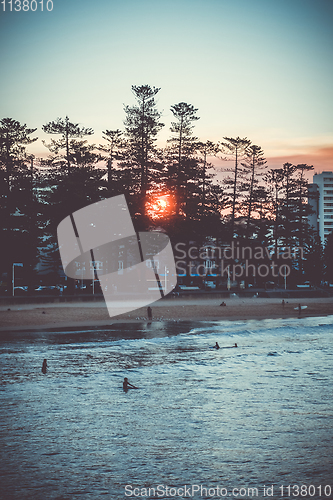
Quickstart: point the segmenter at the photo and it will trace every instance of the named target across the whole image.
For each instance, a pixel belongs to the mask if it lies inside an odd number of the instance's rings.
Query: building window
[[[333,178],[324,178],[324,182],[333,182]]]
[[[149,268],[153,268],[153,263],[154,264],[155,269],[159,269],[159,260],[155,259],[154,260],[152,264],[152,259],[147,259],[146,262],[146,266]]]
[[[95,262],[90,261],[90,270],[93,271],[94,269],[97,270],[103,270],[103,262],[101,261],[93,261]]]
[[[324,219],[333,219],[333,215],[324,215]]]
[[[118,261],[118,274],[123,274],[123,261]]]
[[[324,184],[324,187],[327,188],[333,188],[333,184]]]
[[[333,197],[325,196],[324,195],[324,200],[328,200],[333,201]]]

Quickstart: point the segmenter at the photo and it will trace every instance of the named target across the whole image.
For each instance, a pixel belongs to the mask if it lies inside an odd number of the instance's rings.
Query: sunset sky
[[[333,0],[156,0],[53,0],[53,12],[47,12],[44,1],[44,11],[28,12],[10,12],[7,1],[6,12],[0,11],[1,65],[1,117],[11,117],[31,127],[38,127],[36,134],[41,139],[46,138],[40,127],[47,122],[68,115],[70,120],[94,129],[93,142],[101,142],[101,130],[123,128],[123,104],[134,104],[131,85],[147,84],[161,88],[157,98],[159,110],[163,111],[164,128],[159,135],[159,145],[163,146],[170,133],[171,105],[184,100],[197,108],[200,119],[196,124],[195,133],[201,140],[219,141],[224,137],[247,137],[263,148],[270,166],[281,166],[284,161],[313,164],[317,171],[333,170],[333,56]],[[32,147],[35,154],[44,156],[47,152],[40,140]]]

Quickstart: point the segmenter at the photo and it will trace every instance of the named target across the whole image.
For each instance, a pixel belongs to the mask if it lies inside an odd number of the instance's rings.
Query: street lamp
[[[165,287],[165,292],[167,289],[167,275],[169,272],[167,269],[166,265],[165,267],[165,278],[164,282],[165,281],[164,285]]]
[[[23,267],[23,263],[13,263],[12,268],[12,294],[14,298],[15,288],[15,266],[19,267]]]
[[[286,265],[284,267],[283,265],[284,271],[284,275],[283,273],[284,279],[284,288],[286,291],[287,287],[287,269],[288,269]]]
[[[93,261],[91,261],[92,277],[92,292],[94,296],[95,287],[94,282],[95,284],[95,262]]]

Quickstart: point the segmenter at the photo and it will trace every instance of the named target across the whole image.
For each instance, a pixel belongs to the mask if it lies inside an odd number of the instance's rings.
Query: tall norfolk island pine
[[[51,138],[50,144],[43,143],[52,153],[46,163],[50,167],[45,178],[45,182],[49,184],[46,203],[51,212],[51,218],[54,218],[55,223],[60,222],[59,218],[67,215],[98,199],[101,193],[97,188],[99,181],[105,173],[96,167],[101,155],[95,152],[96,146],[87,142],[83,137],[87,135],[92,135],[94,131],[90,128],[86,128],[74,123],[70,122],[67,115],[65,119],[59,118],[55,121],[50,122],[43,126],[43,130],[50,134],[60,135],[60,138],[55,139]],[[50,208],[57,206],[56,210]]]
[[[107,153],[107,156],[103,158],[107,161],[107,182],[108,196],[112,196],[113,194],[117,192],[117,186],[119,182],[119,170],[113,168],[113,162],[122,159],[122,150],[124,147],[124,143],[122,137],[122,132],[118,129],[114,130],[110,130],[106,129],[108,130],[103,131],[103,139],[107,141],[106,145],[100,145],[99,148],[102,151]]]
[[[207,200],[208,188],[211,187],[211,180],[214,174],[207,174],[207,169],[211,168],[214,166],[206,160],[208,156],[217,156],[219,150],[219,146],[208,139],[205,143],[201,142],[198,143],[198,152],[202,157],[201,177],[202,181],[201,190],[201,203],[200,201],[201,206],[200,209],[201,215],[204,215],[206,211],[206,204]],[[218,191],[221,196],[222,192],[220,186],[216,185],[215,189],[216,195]]]
[[[252,145],[247,148],[246,153],[246,159],[242,165],[245,169],[249,171],[250,175],[249,181],[245,183],[245,187],[248,193],[247,205],[248,205],[247,215],[246,232],[246,236],[249,236],[251,217],[252,212],[255,199],[255,188],[258,182],[257,178],[260,174],[262,169],[265,168],[266,162],[264,156],[264,152],[260,146]]]
[[[75,140],[94,133],[94,131],[90,128],[81,127],[77,124],[70,122],[68,116],[64,117],[66,119],[58,118],[54,121],[45,124],[42,128],[43,131],[49,134],[54,134],[62,136],[57,140],[51,139],[51,144],[46,144],[44,140],[43,143],[54,155],[53,162],[66,162],[68,173],[70,172],[71,166],[74,163],[78,164],[78,155],[80,151],[82,152],[86,148],[91,151],[91,147],[87,146],[85,141],[79,141]],[[61,153],[64,148],[65,152]]]
[[[33,268],[37,261],[37,226],[36,219],[33,215],[35,208],[35,202],[33,198],[32,173],[32,156],[27,154],[25,147],[38,139],[29,137],[38,129],[30,128],[11,118],[3,118],[0,122],[0,206],[1,238],[2,244],[0,250],[0,273],[7,272],[7,292],[12,295],[12,286],[11,277],[13,262],[22,262],[24,266],[23,271],[30,289]]]
[[[193,105],[181,102],[172,106],[171,105],[171,110],[177,121],[171,123],[171,131],[174,135],[168,142],[173,143],[177,159],[176,192],[176,213],[179,214],[182,199],[181,192],[182,185],[186,184],[186,163],[191,157],[195,151],[197,146],[197,138],[192,136],[192,131],[194,127],[193,122],[199,119],[196,115],[197,110]]]
[[[42,126],[44,132],[59,137],[51,139],[49,144],[43,143],[52,153],[45,163],[51,168],[43,171],[44,191],[43,189],[44,207],[43,211],[45,222],[44,232],[46,237],[41,259],[44,267],[55,272],[60,266],[56,233],[56,227],[63,218],[91,203],[98,201],[103,194],[103,183],[102,178],[105,174],[104,170],[97,168],[97,163],[100,158],[100,154],[95,152],[96,146],[87,142],[84,138],[93,134],[93,130],[71,122],[67,115],[65,119],[59,118]],[[69,289],[74,290],[73,282],[69,279]]]
[[[144,216],[147,192],[149,185],[149,170],[156,160],[155,154],[156,150],[155,143],[157,138],[157,134],[164,125],[160,120],[162,114],[156,110],[156,106],[155,97],[160,89],[145,84],[140,86],[132,86],[132,91],[135,97],[137,105],[131,106],[126,105],[124,108],[126,115],[124,122],[125,128],[125,135],[127,139],[124,151],[124,160],[120,165],[125,168],[129,165],[134,175],[133,178],[138,180],[139,184],[140,202],[140,212]]]
[[[232,187],[232,209],[230,231],[230,236],[233,240],[234,232],[234,225],[236,208],[236,204],[238,196],[237,188],[237,184],[239,177],[242,172],[240,165],[240,163],[245,157],[246,151],[252,142],[246,138],[241,139],[240,137],[232,138],[224,137],[224,142],[220,142],[222,153],[227,155],[234,159],[234,169],[233,167],[234,176],[233,180],[230,180],[229,183]]]
[[[34,142],[38,139],[28,137],[37,130],[36,128],[32,129],[28,129],[26,125],[22,125],[17,121],[10,118],[5,118],[0,121],[0,167],[3,172],[3,179],[7,195],[7,203],[10,203],[10,195],[13,175],[14,176],[16,171],[23,166],[27,158],[25,146]]]

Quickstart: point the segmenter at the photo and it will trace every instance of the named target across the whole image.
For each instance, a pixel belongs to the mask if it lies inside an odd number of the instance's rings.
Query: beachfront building
[[[314,174],[313,179],[313,184],[309,184],[309,203],[312,208],[314,213],[309,216],[309,223],[314,229],[318,231],[322,244],[324,244],[327,236],[333,229],[333,171],[325,171],[320,174]]]

